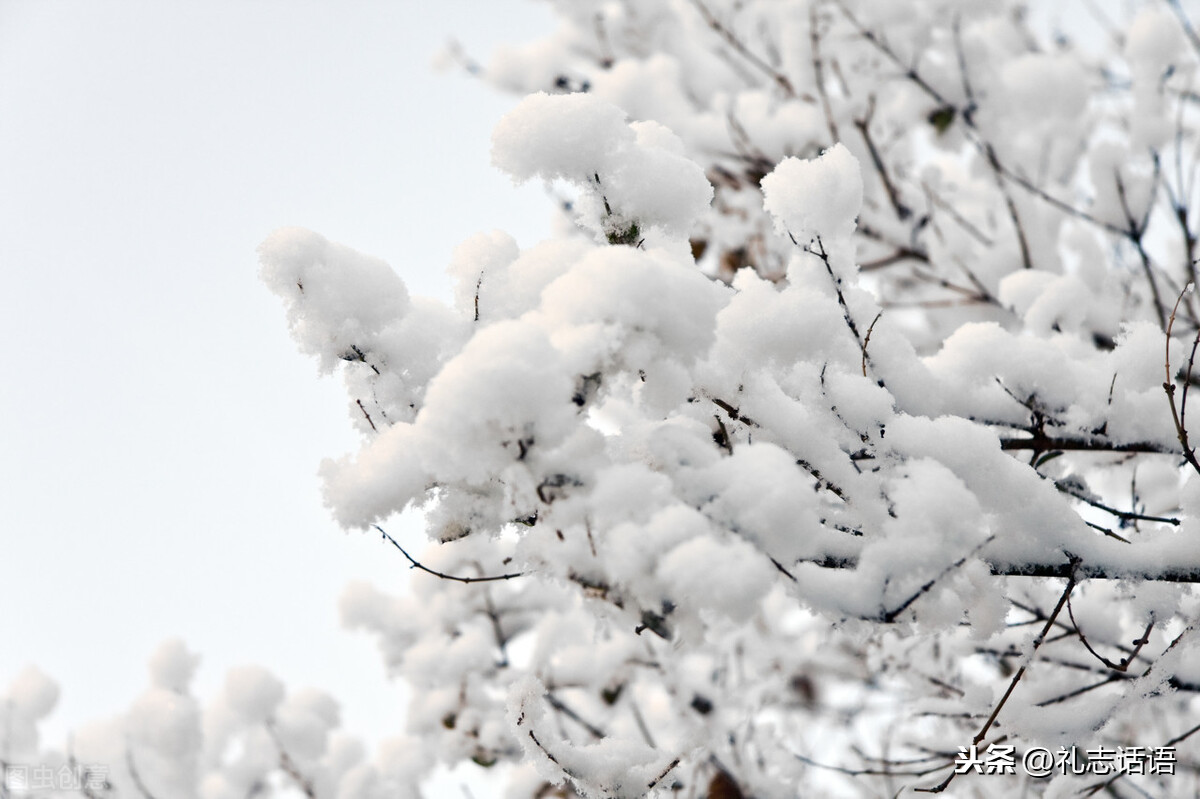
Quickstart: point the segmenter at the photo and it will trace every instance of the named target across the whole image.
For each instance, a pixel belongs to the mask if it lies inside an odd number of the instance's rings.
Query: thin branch
[[[967,101],[967,108],[963,111],[964,121],[969,125],[974,125],[973,114],[976,107],[976,100],[973,86],[971,80],[962,39],[961,24],[961,15],[956,15],[952,25],[952,29],[958,66],[964,95]]]
[[[814,478],[818,481],[818,487],[829,491],[845,502],[849,502],[847,496],[844,490],[824,477],[821,472],[806,461],[802,459],[797,459],[796,464],[806,471]]]
[[[940,106],[947,107],[952,107],[945,97],[917,73],[915,69],[907,66],[891,48],[881,38],[861,24],[861,23],[846,6],[843,0],[833,0],[845,16],[857,30],[859,34],[896,65],[903,73],[905,77],[912,81]]]
[[[627,695],[627,702],[636,725],[640,733],[648,746],[653,749],[658,749],[657,745],[640,710],[636,701],[632,697]],[[631,688],[630,693],[633,693]]]
[[[1004,179],[1004,173],[993,145],[988,142],[983,142],[983,148],[986,159],[995,176],[997,186],[1003,197],[1017,237],[1023,268],[1028,269],[1033,268],[1030,250],[1023,223],[1019,214],[1014,200]]]
[[[715,17],[709,9],[699,0],[692,0],[692,4],[697,8],[705,23],[725,41],[731,47],[748,62],[771,78],[788,97],[796,97],[796,91],[787,77],[748,49],[743,42]]]
[[[713,434],[713,440],[731,456],[733,453],[732,442],[727,429],[719,416],[714,415],[718,429]]]
[[[902,221],[908,219],[913,212],[901,200],[899,194],[888,172],[882,157],[870,133],[869,128],[874,113],[875,103],[875,98],[872,94],[868,99],[868,104],[866,113],[862,119],[855,119],[854,124],[867,146],[874,167],[880,178],[889,201],[898,219]]]
[[[984,547],[992,542],[996,538],[993,534],[977,545],[966,555],[944,568],[934,577],[924,584],[906,600],[894,609],[881,615],[879,620],[885,623],[891,623],[905,610],[919,598],[930,591],[932,587],[952,571],[962,567],[967,560],[975,555]]]
[[[1103,679],[1089,685],[1083,686],[1045,700],[1035,703],[1035,707],[1047,707],[1056,704],[1060,704],[1074,698],[1119,681],[1123,678],[1116,674],[1110,674]]]
[[[1187,37],[1193,48],[1200,56],[1200,36],[1184,11],[1179,0],[1167,0],[1168,4],[1175,13]]]
[[[1107,505],[1089,496],[1071,481],[1070,480],[1054,481],[1055,488],[1061,492],[1081,501],[1090,506],[1115,516],[1123,522],[1128,521],[1146,521],[1164,523],[1176,526],[1181,525],[1181,520],[1176,518],[1156,516],[1121,510]]]
[[[1177,299],[1168,321],[1165,333],[1165,361],[1166,379],[1162,386],[1166,393],[1179,442],[1183,450],[1183,454],[1188,463],[1200,474],[1200,463],[1190,445],[1186,429],[1183,425],[1182,415],[1175,401],[1175,395],[1176,387],[1171,373],[1170,358],[1170,351],[1171,335],[1178,308],[1187,288],[1186,286]],[[1192,353],[1189,359],[1189,378],[1192,364],[1194,360],[1197,345],[1200,341],[1200,330],[1198,330],[1196,339],[1193,344]],[[1188,383],[1185,381],[1185,394]]]
[[[528,735],[534,743],[546,756],[553,763],[563,769],[564,772],[570,776],[574,776],[573,774],[561,765],[557,759],[541,742],[537,737],[532,729],[528,730]]]
[[[371,417],[365,408],[360,398],[355,400],[357,405],[368,422],[371,428],[375,432],[379,432]]]
[[[302,773],[297,765],[284,748],[276,730],[270,721],[264,725],[278,750],[280,757],[280,767],[297,785],[308,799],[316,799],[317,795],[313,781]]]
[[[726,412],[730,419],[744,423],[753,427],[760,427],[757,423],[748,417],[742,416],[738,408],[719,398],[713,397],[712,402]]]
[[[476,284],[474,296],[474,322],[478,322],[480,318],[480,294],[482,282],[485,273],[481,270]]]
[[[821,103],[831,139],[831,146],[841,141],[824,80],[823,65],[820,50],[820,33],[818,27],[818,3],[813,3],[810,7],[810,39],[815,86]]]
[[[803,755],[792,752],[792,756],[802,763],[813,767],[831,771],[849,776],[903,776],[922,777],[952,767],[953,763],[942,762],[940,757],[937,765],[922,769],[899,770],[890,768],[852,768],[819,762]]]
[[[1164,745],[1164,747],[1170,747],[1184,740],[1194,734],[1200,731],[1200,724],[1196,725],[1184,733],[1168,741]]]
[[[154,794],[149,791],[142,778],[136,766],[131,747],[127,743],[126,748],[126,764],[132,780],[139,793],[146,799],[155,799]],[[310,799],[312,795],[309,793]]]
[[[647,784],[647,790],[653,789],[660,782],[674,769],[680,764],[680,758],[675,758],[672,762],[668,764],[666,768],[652,780]]]
[[[371,525],[388,541],[410,562],[411,568],[415,568],[438,578],[467,584],[507,580],[523,576],[525,572],[508,573],[499,575],[476,577],[467,577],[450,575],[428,568],[413,558],[397,541],[378,525]]]
[[[1007,451],[1029,450],[1043,452],[1056,450],[1069,451],[1141,453],[1146,454],[1175,454],[1173,449],[1151,442],[1117,443],[1103,439],[1063,438],[1040,435],[1034,435],[1027,438],[1010,438],[1004,437],[1000,439],[1001,449]]]
[[[507,638],[502,628],[499,615],[491,598],[489,591],[484,590],[484,597],[486,614],[489,618],[500,656],[498,667],[503,668],[510,666],[507,648]]]
[[[1152,614],[1149,622],[1141,636],[1133,642],[1134,649],[1118,663],[1114,663],[1099,653],[1093,648],[1081,629],[1073,614],[1073,606],[1068,598],[1067,608],[1069,616],[1081,642],[1087,650],[1091,654],[1107,667],[1121,673],[1126,672],[1129,666],[1149,640],[1149,636],[1154,626],[1155,622]]]
[[[1033,641],[1026,660],[1013,676],[1005,692],[979,731],[972,740],[972,746],[978,746],[986,737],[987,733],[993,724],[1027,670],[1029,664],[1054,624],[1057,617],[1066,603],[1076,584],[1076,577],[1074,568],[1079,562],[1073,558],[1071,564],[1072,570],[1062,594],[1042,629]],[[926,789],[916,789],[921,792],[939,793],[945,790],[956,776],[957,771],[952,771],[943,781],[936,786]]]
[[[1150,287],[1157,320],[1161,328],[1165,330],[1166,324],[1165,320],[1166,315],[1157,281],[1154,275],[1152,262],[1143,242],[1143,238],[1145,230],[1144,223],[1139,223],[1134,217],[1128,199],[1123,179],[1118,168],[1115,172],[1115,183],[1122,209],[1126,219],[1127,229],[1124,234],[1134,245],[1143,267],[1147,282]],[[1147,214],[1152,207],[1152,204],[1147,207]]]
[[[561,713],[575,722],[592,736],[597,739],[602,739],[607,737],[607,733],[603,730],[581,717],[577,712],[557,698],[552,692],[546,692],[545,697],[548,704],[557,711]]]
[[[855,339],[861,349],[863,345],[862,340],[842,291],[842,279],[835,274],[820,236],[815,237],[816,250],[810,245],[803,246],[806,251],[818,256],[824,265],[830,278],[833,283],[838,301],[843,313],[844,320]]]
[[[860,264],[859,268],[861,272],[875,271],[908,260],[929,261],[929,256],[918,250],[906,247],[899,247],[894,251],[887,255]]]
[[[1188,360],[1183,382],[1183,387],[1181,395],[1179,411],[1179,426],[1181,431],[1186,435],[1187,426],[1186,423],[1186,415],[1188,395],[1189,390],[1193,382],[1192,377],[1197,349],[1198,344],[1200,344],[1200,329],[1198,329],[1196,337],[1194,338]]]
[[[1099,219],[1089,213],[1051,195],[1028,179],[1005,166],[1001,162],[996,163],[1006,178],[1012,181],[1045,202],[1063,212],[1094,225],[1112,234],[1123,237],[1127,236],[1128,231],[1116,225]]]
[[[1164,566],[1155,568],[1131,569],[1109,565],[1079,564],[1057,561],[1030,561],[1014,562],[983,558],[993,576],[1035,578],[1069,578],[1074,572],[1079,580],[1135,580],[1148,582],[1200,584],[1200,565]],[[798,563],[806,563],[825,569],[855,570],[858,565],[857,557],[830,554],[819,557],[801,559]]]
[[[922,187],[930,202],[938,209],[945,212],[969,235],[982,245],[989,248],[994,245],[994,241],[980,230],[975,224],[971,222],[951,204],[937,194],[928,183],[923,182]]]

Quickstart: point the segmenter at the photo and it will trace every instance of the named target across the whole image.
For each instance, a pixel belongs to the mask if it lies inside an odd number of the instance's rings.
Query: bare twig
[[[126,749],[126,764],[132,780],[139,793],[146,799],[155,799],[154,794],[150,792],[142,778],[139,771],[136,766],[131,746],[127,742]],[[312,794],[309,794],[310,799],[313,799]]]
[[[1181,292],[1170,315],[1165,332],[1165,361],[1166,379],[1163,386],[1167,396],[1179,442],[1183,450],[1183,454],[1188,463],[1200,474],[1200,463],[1190,445],[1188,435],[1183,423],[1182,413],[1175,400],[1176,386],[1171,372],[1170,359],[1170,351],[1171,335],[1179,305],[1188,287],[1185,287],[1184,292]],[[1198,330],[1189,359],[1188,374],[1189,378],[1197,347],[1200,342],[1200,330]],[[1185,398],[1188,382],[1185,380]]]
[[[966,555],[945,567],[935,576],[924,584],[905,601],[890,611],[881,614],[880,620],[886,623],[891,623],[916,600],[928,592],[941,580],[952,571],[960,568],[970,558],[975,556],[983,548],[994,540],[995,535],[993,534],[977,545]]]
[[[719,21],[701,0],[692,0],[692,4],[696,7],[706,24],[715,32],[736,52],[748,62],[772,79],[787,97],[796,97],[796,91],[786,76],[747,48],[745,44],[727,27]]]
[[[1146,521],[1164,523],[1176,526],[1181,525],[1181,520],[1177,518],[1157,516],[1128,511],[1123,511],[1105,504],[1089,496],[1071,481],[1063,480],[1054,482],[1056,489],[1090,506],[1114,516],[1123,521]]]
[[[1164,744],[1165,747],[1171,747],[1200,731],[1200,724],[1198,724],[1180,735],[1173,738]]]
[[[1180,24],[1193,48],[1200,56],[1200,36],[1184,11],[1179,0],[1167,0],[1168,4],[1175,13],[1180,22]]]
[[[1024,230],[1024,226],[1011,193],[1008,188],[1004,178],[1004,173],[994,148],[991,143],[983,142],[983,151],[987,161],[993,171],[998,188],[1002,195],[1017,237],[1023,267],[1028,270],[1033,267],[1028,241]]]
[[[1027,438],[1014,438],[1002,437],[1000,441],[1001,449],[1006,451],[1021,450],[1029,450],[1043,452],[1056,450],[1069,451],[1116,452],[1158,454],[1174,454],[1173,450],[1157,443],[1149,442],[1118,443],[1099,438],[1095,439],[1051,437],[1044,435],[1034,435]]]
[[[275,744],[280,756],[279,761],[281,770],[294,781],[308,799],[316,799],[317,795],[313,781],[302,773],[295,762],[284,748],[276,730],[271,722],[267,722],[265,726],[270,736]]]
[[[459,582],[467,584],[472,583],[488,582],[506,580],[524,576],[526,572],[516,572],[490,576],[468,577],[450,575],[428,568],[413,558],[397,541],[378,525],[371,525],[382,534],[383,538],[390,542],[410,562],[411,567],[442,579]]]
[[[972,745],[977,746],[985,739],[988,732],[1025,673],[1035,654],[1054,625],[1055,621],[1068,599],[1076,583],[1074,567],[1079,563],[1073,559],[1071,564],[1072,570],[1062,594],[1042,629],[1033,641],[1026,660],[1012,677],[1006,690],[979,731],[972,740]],[[956,776],[957,771],[951,771],[941,783],[930,788],[918,788],[919,792],[939,793],[945,790]]]
[[[480,294],[482,282],[485,273],[481,271],[477,280],[474,296],[474,322],[478,322],[480,318]]]
[[[360,398],[355,400],[357,405],[368,422],[371,428],[375,432],[379,432],[371,417],[365,408]]]
[[[490,592],[485,589],[484,593],[485,611],[489,619],[500,656],[498,667],[504,668],[509,665],[507,646],[508,639],[503,630],[498,612],[490,596]]]
[[[876,34],[864,26],[848,8],[842,0],[833,0],[845,16],[857,30],[859,34],[897,66],[906,78],[912,81],[940,106],[947,107],[953,107],[942,94],[931,85],[914,69],[905,64],[894,50]]]
[[[834,286],[836,295],[843,314],[844,320],[855,339],[861,349],[863,345],[861,337],[849,309],[842,290],[842,279],[835,274],[819,234],[815,239],[816,249],[811,245],[804,245],[805,250],[818,256],[822,262]]]
[[[674,769],[680,764],[680,758],[675,758],[667,767],[652,780],[647,784],[647,790],[652,789],[657,785]]]
[[[950,203],[936,193],[928,183],[922,183],[922,187],[929,200],[937,209],[945,212],[969,235],[982,245],[989,248],[994,245],[994,241],[969,220]]]
[[[1074,573],[1078,579],[1101,580],[1133,580],[1163,583],[1200,584],[1200,565],[1165,565],[1153,568],[1124,568],[1108,564],[1075,564],[1053,560],[1010,561],[990,558],[983,558],[993,576],[1047,579],[1051,578],[1067,579]],[[827,554],[797,561],[826,569],[855,570],[859,564],[856,557],[844,555]],[[1072,636],[1075,631],[1067,628]]]
[[[1135,219],[1128,201],[1127,193],[1119,169],[1117,169],[1114,177],[1118,195],[1127,224],[1124,234],[1134,246],[1139,256],[1152,296],[1157,320],[1164,331],[1166,326],[1166,315],[1157,281],[1154,275],[1152,262],[1143,242],[1145,227],[1145,219],[1141,222]],[[1152,204],[1145,210],[1148,215]]]
[[[793,752],[792,756],[801,762],[813,767],[831,771],[849,776],[909,776],[916,777],[925,776],[952,767],[953,763],[944,762],[944,758],[938,756],[936,765],[920,769],[906,769],[902,770],[890,767],[890,762],[885,762],[883,767],[852,768],[819,762],[803,755]],[[917,762],[929,762],[934,758],[924,758]],[[1006,740],[1002,738],[997,741]]]
[[[820,99],[830,136],[830,145],[836,144],[841,140],[825,84],[820,47],[821,36],[818,26],[818,4],[813,2],[810,6],[810,39],[815,86]]]
[[[1152,614],[1149,622],[1141,636],[1132,642],[1134,648],[1119,663],[1114,663],[1099,653],[1093,648],[1074,617],[1072,604],[1068,598],[1067,606],[1068,614],[1081,642],[1087,650],[1091,654],[1107,667],[1121,673],[1126,672],[1129,666],[1149,640],[1149,636],[1154,626],[1155,622]]]
[[[1116,674],[1110,674],[1098,681],[1066,692],[1042,701],[1035,703],[1035,707],[1047,707],[1056,704],[1060,704],[1069,700],[1103,687],[1118,682],[1122,679],[1120,675]]]
[[[601,739],[607,737],[607,733],[603,730],[583,718],[572,708],[559,700],[555,694],[548,691],[545,695],[548,704],[557,711],[574,721],[594,738]]]
[[[863,118],[854,120],[854,124],[866,144],[876,171],[879,175],[889,201],[898,219],[903,221],[909,218],[912,212],[900,199],[899,193],[888,172],[887,168],[870,132],[870,125],[874,113],[875,103],[875,98],[872,94],[868,99],[868,104],[866,112]]]

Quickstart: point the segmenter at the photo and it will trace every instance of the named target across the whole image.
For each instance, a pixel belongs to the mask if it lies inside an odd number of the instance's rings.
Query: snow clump
[[[803,244],[818,235],[843,237],[853,233],[863,198],[863,181],[859,163],[845,146],[838,143],[816,158],[807,160],[792,157],[785,159],[761,181],[765,210],[774,217],[776,230],[783,234],[790,234]]]

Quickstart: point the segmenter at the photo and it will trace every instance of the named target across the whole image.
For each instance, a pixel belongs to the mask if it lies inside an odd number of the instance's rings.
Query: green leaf
[[[939,135],[944,134],[952,124],[956,116],[957,110],[952,106],[943,106],[931,112],[927,118],[929,123],[933,125]]]

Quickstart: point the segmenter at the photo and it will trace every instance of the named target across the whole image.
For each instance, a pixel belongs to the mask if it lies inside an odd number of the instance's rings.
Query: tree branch
[[[1012,562],[995,560],[985,557],[981,560],[986,563],[994,577],[1069,578],[1074,571],[1078,579],[1105,580],[1138,580],[1148,582],[1200,584],[1200,565],[1164,566],[1158,568],[1128,569],[1115,568],[1108,565],[1092,565],[1081,563],[1075,566],[1070,562]],[[855,570],[859,564],[854,556],[827,555],[820,558],[801,559],[798,563],[808,563],[826,569]]]
[[[450,575],[428,568],[413,558],[397,541],[378,525],[371,525],[382,534],[383,538],[390,542],[410,563],[412,567],[441,579],[469,584],[513,579],[525,575],[525,572],[508,573],[499,575],[475,577],[467,577]]]

